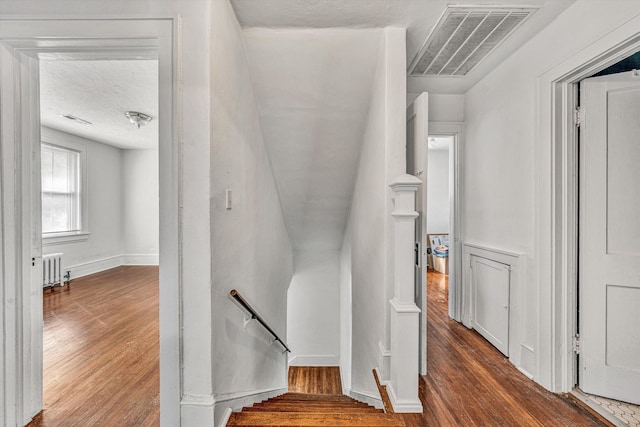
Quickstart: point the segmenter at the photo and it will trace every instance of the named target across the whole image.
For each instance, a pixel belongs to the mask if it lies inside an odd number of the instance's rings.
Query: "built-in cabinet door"
[[[585,392],[624,401],[640,404],[640,76],[636,71],[587,79],[581,83],[581,106],[584,120],[580,130],[580,237],[579,260],[579,324],[581,340],[581,351],[579,357],[579,385]]]
[[[510,267],[505,264],[477,256],[471,256],[472,278],[472,325],[480,334],[505,355],[509,356],[509,331]]]

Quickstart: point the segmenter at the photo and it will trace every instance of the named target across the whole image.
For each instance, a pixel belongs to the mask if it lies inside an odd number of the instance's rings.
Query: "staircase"
[[[394,426],[406,426],[401,417],[394,414],[387,414],[382,410],[357,401],[345,395],[330,394],[287,393],[262,402],[257,403],[250,407],[243,408],[241,412],[233,412],[226,426],[301,426],[305,427],[322,426],[375,426],[379,427]]]

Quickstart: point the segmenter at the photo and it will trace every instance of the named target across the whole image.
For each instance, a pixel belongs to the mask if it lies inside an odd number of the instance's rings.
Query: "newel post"
[[[415,208],[415,193],[423,182],[413,175],[402,175],[389,184],[394,193],[395,205],[392,213],[394,224],[394,296],[390,301],[390,322],[391,334],[390,339],[391,353],[389,395],[395,412],[422,412],[422,405],[419,398],[418,384],[419,376],[419,327],[420,309],[415,303],[415,254],[414,250],[415,238],[415,220],[419,215]]]

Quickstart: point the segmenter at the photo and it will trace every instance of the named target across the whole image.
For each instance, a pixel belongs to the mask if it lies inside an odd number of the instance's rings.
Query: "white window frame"
[[[41,143],[55,147],[74,151],[79,153],[79,188],[80,220],[80,230],[51,233],[42,233],[42,246],[49,246],[76,242],[80,242],[88,240],[90,234],[89,230],[88,215],[88,198],[87,157],[86,146],[72,141],[57,135],[53,135],[43,132],[41,139]]]

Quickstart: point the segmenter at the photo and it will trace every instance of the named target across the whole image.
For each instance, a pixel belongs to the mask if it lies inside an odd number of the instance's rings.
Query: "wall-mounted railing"
[[[238,291],[234,289],[230,291],[230,296],[238,306],[244,310],[250,317],[249,321],[250,320],[255,320],[263,327],[273,336],[274,340],[273,342],[279,342],[282,347],[284,348],[284,352],[291,352],[287,345],[273,330],[257,313],[253,307],[240,295]]]

